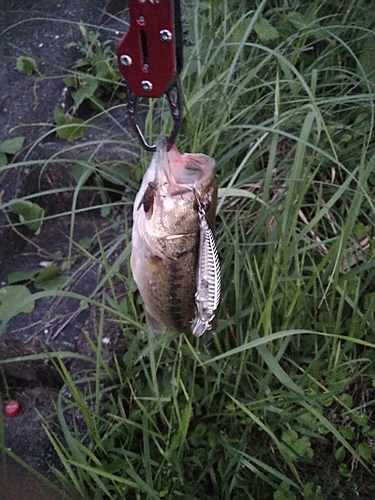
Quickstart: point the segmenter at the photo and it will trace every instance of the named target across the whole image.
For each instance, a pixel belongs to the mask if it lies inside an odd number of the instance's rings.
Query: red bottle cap
[[[8,402],[5,407],[5,412],[7,416],[11,417],[15,417],[20,413],[21,409],[20,403],[18,401],[14,400],[9,402]]]

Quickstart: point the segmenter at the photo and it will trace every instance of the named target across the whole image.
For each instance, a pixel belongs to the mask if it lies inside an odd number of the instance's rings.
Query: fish
[[[167,139],[163,137],[156,142],[156,151],[145,174],[135,199],[133,213],[131,268],[133,276],[144,302],[147,325],[152,334],[160,335],[170,330],[182,333],[191,333],[198,337],[211,328],[220,299],[220,266],[213,233],[217,199],[217,185],[214,173],[216,163],[214,159],[204,154],[180,153],[176,146],[168,147]]]

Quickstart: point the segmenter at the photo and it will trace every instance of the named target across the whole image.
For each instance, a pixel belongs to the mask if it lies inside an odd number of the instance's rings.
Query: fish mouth
[[[173,145],[168,152],[167,147],[167,142],[166,138],[161,138],[157,143],[158,164],[160,169],[159,175],[165,178],[169,186],[169,194],[173,194],[188,191],[197,186],[206,184],[212,176],[215,164],[213,159],[203,154],[198,154],[186,153],[182,154],[178,151],[177,147]]]

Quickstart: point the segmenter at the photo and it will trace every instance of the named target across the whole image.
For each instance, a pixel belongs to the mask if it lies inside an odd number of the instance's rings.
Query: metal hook
[[[183,117],[182,112],[182,104],[181,91],[178,79],[177,77],[173,83],[165,93],[166,94],[174,125],[171,133],[167,141],[167,149],[169,152],[175,141],[181,126]],[[128,111],[129,119],[144,149],[151,152],[155,152],[157,148],[156,144],[151,145],[146,141],[145,137],[136,120],[136,114],[137,96],[133,93],[129,87],[127,89]],[[175,94],[175,98],[172,94],[175,89]]]

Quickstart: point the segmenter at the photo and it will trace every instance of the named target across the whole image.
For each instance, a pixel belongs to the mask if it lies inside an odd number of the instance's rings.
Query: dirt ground
[[[126,6],[126,1],[110,0],[68,0],[60,2],[25,0],[21,1],[8,0],[0,3],[0,88],[0,143],[9,138],[22,135],[26,138],[24,147],[17,159],[38,160],[58,154],[60,149],[66,148],[66,143],[50,133],[53,123],[53,111],[65,96],[64,76],[77,58],[76,49],[66,47],[69,43],[80,40],[79,22],[95,26],[105,23]],[[4,439],[0,436],[0,461],[6,448],[41,473],[48,475],[51,465],[59,467],[59,461],[42,427],[39,413],[48,423],[53,424],[55,400],[62,383],[52,363],[43,360],[0,365],[0,399],[2,406],[0,425],[4,430]],[[9,322],[0,337],[0,361],[40,352],[62,350],[92,356],[92,351],[81,331],[92,333],[92,311],[82,309],[77,299],[58,300],[48,297],[38,300],[32,314],[20,314]],[[38,237],[26,229],[21,229],[19,235],[11,229],[4,214],[0,211],[0,288],[6,284],[7,276],[14,271],[34,269],[46,256],[58,251],[66,253],[71,229],[70,217],[60,217],[46,223]],[[51,182],[54,188],[67,185],[67,165],[62,163],[60,167],[45,173],[29,167],[0,171],[0,193],[4,202],[38,191],[41,182]],[[25,472],[21,474],[18,465],[8,460],[8,467],[0,467],[0,499],[30,500],[38,498],[59,499],[60,495],[41,489],[40,483]],[[77,217],[74,226],[74,241],[95,237],[100,232],[103,244],[109,243],[116,235],[116,231],[97,213]],[[83,260],[78,259],[69,271],[76,277],[70,291],[86,296],[95,292],[98,281],[98,268],[82,271]],[[118,112],[119,129],[114,131],[113,121],[103,122],[85,137],[85,141],[106,139],[106,133],[121,136],[128,127],[124,113]],[[51,215],[70,209],[72,200],[67,194],[42,200]],[[37,63],[39,73],[29,77],[15,69],[17,58],[22,55],[33,57]],[[107,355],[108,361],[123,348],[121,337],[112,324],[105,330],[111,345]],[[109,149],[104,144],[98,155],[102,158],[117,158],[121,160],[131,153],[136,160],[138,153],[116,147]],[[17,399],[21,404],[22,412],[16,417],[8,417],[4,411],[5,403],[11,399]],[[79,361],[67,360],[67,366],[73,376],[85,367]],[[92,195],[90,199],[80,199],[81,207],[92,202]]]

